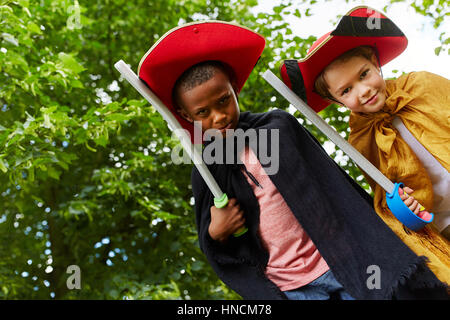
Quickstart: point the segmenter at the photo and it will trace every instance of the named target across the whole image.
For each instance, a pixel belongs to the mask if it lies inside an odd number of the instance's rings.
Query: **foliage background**
[[[0,298],[7,299],[240,299],[238,295],[226,287],[215,275],[198,247],[194,217],[189,165],[171,165],[170,152],[176,143],[161,117],[128,85],[122,81],[112,65],[120,59],[127,61],[135,71],[140,58],[157,39],[174,26],[195,20],[214,19],[238,22],[262,34],[267,40],[266,50],[240,96],[241,109],[260,112],[275,108],[288,109],[288,104],[258,75],[269,66],[276,73],[278,68],[275,61],[302,55],[316,38],[295,37],[283,17],[292,14],[299,16],[310,14],[296,9],[296,4],[306,3],[313,7],[316,1],[278,1],[270,13],[255,13],[251,9],[257,5],[257,0],[204,0],[188,1],[160,0],[143,1],[107,0],[90,1],[58,0],[0,1]],[[432,16],[436,28],[448,13],[448,2],[441,0],[430,1],[408,0],[420,14]],[[347,113],[335,108],[329,108],[320,114],[343,135],[347,134]],[[76,264],[81,268],[81,290],[67,290],[67,266]],[[358,169],[346,158],[340,163],[362,186],[368,188]],[[309,122],[302,119],[302,123],[323,142],[327,140]],[[448,39],[443,33],[438,54],[448,50]],[[343,155],[338,149],[332,156]]]

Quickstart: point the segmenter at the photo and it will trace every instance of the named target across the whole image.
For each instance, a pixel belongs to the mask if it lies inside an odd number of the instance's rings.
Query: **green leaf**
[[[85,70],[86,70],[81,64],[77,62],[75,58],[71,55],[63,52],[59,52],[58,57],[64,68],[70,69],[71,70],[75,73],[79,73]]]
[[[97,145],[103,146],[101,147],[106,147],[107,143],[108,145],[109,140],[107,135],[102,135],[97,138],[95,139],[94,140]]]
[[[434,50],[436,56],[437,54],[437,57],[440,53],[442,49],[442,46],[438,46],[440,47],[436,47]]]
[[[58,170],[51,166],[47,167],[47,172],[49,176],[50,177],[56,180],[60,180],[59,179],[61,173],[62,172]]]
[[[194,261],[191,266],[191,270],[195,271],[199,271],[203,269],[204,267],[204,263],[201,261]]]
[[[110,121],[115,121],[122,122],[129,119],[129,115],[117,113],[113,114],[112,114],[105,117],[105,120]]]
[[[18,0],[19,5],[23,7],[28,7],[29,5],[29,0]]]
[[[28,22],[27,29],[31,32],[37,34],[42,34],[42,32],[39,26],[32,22],[30,22],[29,24]]]
[[[167,221],[181,218],[178,216],[165,211],[158,211],[153,213],[154,216],[162,219]]]
[[[4,173],[8,172],[7,171],[7,169],[5,165],[5,164],[1,158],[0,156],[0,170]]]
[[[75,79],[70,82],[71,83],[71,87],[74,88],[84,88],[84,86],[82,82],[78,80]]]

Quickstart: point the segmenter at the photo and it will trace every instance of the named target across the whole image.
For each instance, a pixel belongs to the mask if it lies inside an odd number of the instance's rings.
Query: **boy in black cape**
[[[230,287],[246,299],[327,299],[336,297],[342,299],[430,299],[447,298],[445,287],[428,268],[423,257],[419,257],[403,244],[374,212],[370,196],[349,177],[326,153],[314,137],[300,125],[295,117],[284,111],[276,110],[260,114],[239,111],[237,96],[261,54],[265,43],[262,37],[248,29],[230,23],[211,21],[190,24],[171,30],[158,41],[141,60],[138,75],[168,107],[186,129],[193,133],[195,120],[199,122],[204,133],[213,129],[217,132],[215,143],[223,138],[223,159],[208,166],[220,187],[229,195],[230,201],[226,207],[219,209],[214,206],[214,197],[195,167],[192,172],[192,184],[200,246],[218,276]],[[253,140],[240,149],[228,148],[230,139],[236,140],[237,133],[254,133]],[[261,145],[267,150],[276,150],[270,156],[272,163],[262,161]],[[233,235],[245,225],[248,231],[238,236]],[[232,157],[226,157],[232,151]]]

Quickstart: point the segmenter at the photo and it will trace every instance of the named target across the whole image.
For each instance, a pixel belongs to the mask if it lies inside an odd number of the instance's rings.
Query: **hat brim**
[[[360,46],[371,46],[377,50],[381,67],[399,55],[406,49],[408,42],[406,36],[385,16],[375,10],[365,6],[360,6],[353,9],[345,15],[351,18],[356,19],[363,18],[362,23],[366,19],[374,18],[374,12],[377,18],[381,19],[382,23],[380,29],[355,30],[354,21],[350,21],[352,29],[352,35],[335,35],[345,33],[335,31],[343,31],[343,18],[334,31],[329,33],[321,39],[319,44],[302,59],[298,60],[298,68],[300,79],[303,83],[304,91],[308,105],[318,112],[322,110],[330,104],[330,101],[324,99],[314,91],[314,86],[315,80],[325,67],[338,57],[347,51]],[[286,61],[280,66],[280,71],[283,82],[292,89],[295,87],[286,67]]]
[[[142,58],[138,70],[139,76],[171,111],[183,127],[193,133],[193,125],[181,117],[176,110],[172,100],[172,90],[177,80],[186,70],[192,66],[205,61],[220,61],[233,70],[234,74],[237,93],[241,90],[262,53],[265,46],[265,40],[262,36],[247,28],[232,23],[220,21],[205,21],[187,24],[173,29],[166,33]]]

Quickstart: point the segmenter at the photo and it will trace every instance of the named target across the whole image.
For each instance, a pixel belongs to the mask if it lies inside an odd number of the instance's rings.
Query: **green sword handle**
[[[227,205],[229,200],[226,194],[227,193],[223,193],[221,197],[215,198],[214,199],[214,204],[218,209],[223,208]],[[244,234],[248,231],[248,228],[244,226],[243,226],[233,234],[234,237],[238,237]]]

